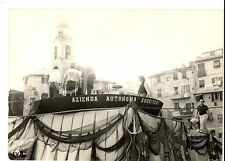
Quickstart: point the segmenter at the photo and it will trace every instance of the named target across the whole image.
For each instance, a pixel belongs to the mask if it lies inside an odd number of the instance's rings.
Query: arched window
[[[54,59],[57,59],[57,47],[55,45],[54,52]]]
[[[65,51],[65,58],[70,58],[70,46],[66,46]]]

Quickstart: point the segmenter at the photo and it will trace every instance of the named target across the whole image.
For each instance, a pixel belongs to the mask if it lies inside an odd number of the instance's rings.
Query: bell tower
[[[75,63],[74,48],[74,43],[71,36],[71,31],[69,26],[65,22],[61,22],[57,27],[57,33],[55,39],[52,41],[51,46],[51,50],[52,54],[51,59],[51,69],[55,68],[54,67],[54,66],[58,66],[61,74],[61,81],[63,78],[64,74],[65,70],[66,70],[70,67],[71,63]]]

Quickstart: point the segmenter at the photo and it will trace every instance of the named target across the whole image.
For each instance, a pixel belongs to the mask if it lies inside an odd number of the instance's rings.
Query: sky
[[[23,90],[23,77],[39,70],[43,68],[50,69],[51,57],[51,41],[55,38],[58,24],[64,22],[69,25],[74,43],[76,62],[81,65],[91,63],[95,70],[97,78],[101,78],[114,81],[121,83],[128,81],[136,81],[139,75],[149,76],[156,73],[172,69],[176,67],[180,67],[184,64],[188,65],[188,61],[194,61],[196,57],[202,53],[216,49],[223,48],[224,38],[223,40],[224,30],[223,10],[146,10],[142,9],[138,10],[132,9],[127,10],[111,9],[9,9],[8,27],[8,32],[9,36],[8,41],[8,48],[9,52],[8,57],[8,77],[9,81],[8,88],[14,89]]]

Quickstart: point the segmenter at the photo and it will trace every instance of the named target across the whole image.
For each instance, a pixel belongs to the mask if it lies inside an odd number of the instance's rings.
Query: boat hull
[[[135,102],[137,106],[137,108],[140,108],[146,112],[157,116],[163,105],[164,104],[160,101],[155,99],[145,97],[141,97],[129,95],[124,95],[108,94],[106,95],[93,95],[71,96],[65,96],[36,101],[35,102],[35,110],[37,114],[50,113],[54,112],[69,111],[75,111],[90,110],[107,109],[126,106],[131,102]]]

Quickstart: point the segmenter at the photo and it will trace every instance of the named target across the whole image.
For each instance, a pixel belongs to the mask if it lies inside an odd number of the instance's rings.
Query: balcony
[[[190,93],[181,93],[179,94],[172,97],[174,98],[171,98],[172,100],[181,99],[189,98],[190,97]]]

